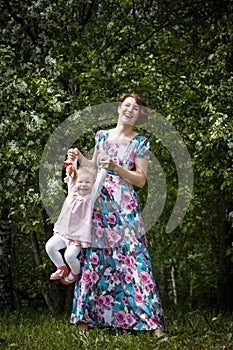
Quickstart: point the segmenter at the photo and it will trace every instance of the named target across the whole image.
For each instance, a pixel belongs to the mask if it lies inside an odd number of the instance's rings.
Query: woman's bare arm
[[[68,150],[68,155],[71,160],[73,160],[77,157],[78,157],[78,161],[81,166],[96,168],[96,166],[97,152],[95,151],[91,160],[86,158],[78,148],[74,148],[76,149],[72,149]]]

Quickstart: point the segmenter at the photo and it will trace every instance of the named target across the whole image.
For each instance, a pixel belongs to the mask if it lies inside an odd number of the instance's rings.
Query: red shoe
[[[50,279],[51,280],[58,280],[62,278],[63,276],[67,276],[69,274],[69,270],[67,266],[58,266],[57,269],[57,271],[51,274]]]
[[[62,276],[61,281],[64,285],[68,285],[71,284],[77,280],[78,277],[79,276],[74,274],[70,271],[69,275],[65,277],[63,277]]]

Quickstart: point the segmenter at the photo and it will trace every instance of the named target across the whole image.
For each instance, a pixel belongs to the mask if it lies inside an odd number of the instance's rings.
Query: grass
[[[158,339],[153,336],[150,332],[140,332],[132,333],[116,330],[109,330],[91,329],[88,336],[79,336],[76,327],[69,323],[69,315],[58,316],[54,316],[45,311],[32,311],[27,313],[13,312],[0,316],[0,350],[12,350],[16,349],[29,350],[93,350],[148,350],[152,349],[181,350],[209,350],[213,349],[224,350],[233,350],[233,315],[200,310],[190,312],[172,311],[167,311],[167,333],[165,337]]]

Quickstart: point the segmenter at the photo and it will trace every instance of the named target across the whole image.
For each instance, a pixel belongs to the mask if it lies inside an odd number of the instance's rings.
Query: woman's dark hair
[[[146,106],[147,104],[144,98],[143,99],[140,95],[133,93],[124,93],[120,98],[120,103],[122,103],[124,102],[126,98],[130,97],[134,98],[137,104],[139,105],[140,109],[140,113],[138,118],[135,124],[136,125],[142,124],[142,123],[146,122],[148,118],[148,114],[149,112],[147,107]]]

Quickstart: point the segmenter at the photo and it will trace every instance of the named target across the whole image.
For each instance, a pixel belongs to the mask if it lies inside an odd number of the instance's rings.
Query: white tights
[[[47,242],[45,248],[48,255],[56,267],[65,265],[65,263],[61,253],[60,254],[60,250],[66,248],[64,256],[65,260],[69,266],[71,270],[75,275],[79,274],[80,268],[80,263],[77,257],[79,254],[81,249],[80,246],[72,245],[67,245],[66,240],[61,237],[60,235],[56,234],[55,233]]]

